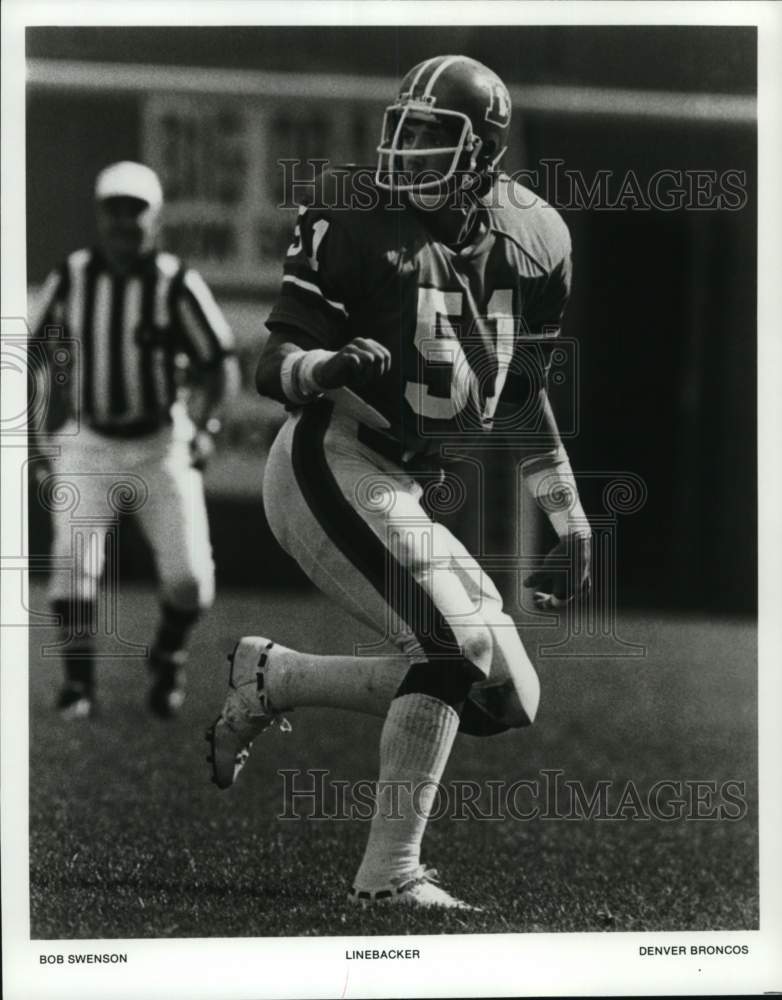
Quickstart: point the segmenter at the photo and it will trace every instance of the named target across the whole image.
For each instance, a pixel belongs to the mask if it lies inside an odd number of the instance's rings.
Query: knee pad
[[[416,693],[428,695],[456,708],[461,708],[471,687],[475,681],[483,678],[483,674],[474,664],[463,658],[421,662],[410,667],[397,690],[395,697]]]

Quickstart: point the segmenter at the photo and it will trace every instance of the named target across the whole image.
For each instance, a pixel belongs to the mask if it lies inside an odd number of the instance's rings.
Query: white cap
[[[159,209],[163,202],[163,191],[157,174],[150,168],[140,163],[129,161],[121,161],[107,167],[98,174],[95,186],[95,197],[98,201],[113,197],[132,197],[144,201],[155,210]]]

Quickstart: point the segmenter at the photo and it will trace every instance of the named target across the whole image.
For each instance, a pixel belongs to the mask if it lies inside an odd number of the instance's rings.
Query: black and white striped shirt
[[[31,337],[48,338],[47,327],[57,327],[78,344],[78,374],[70,379],[72,390],[71,406],[88,425],[99,431],[144,432],[171,421],[170,409],[177,392],[177,358],[184,353],[195,370],[209,370],[235,349],[232,332],[202,277],[170,253],[158,252],[142,257],[128,274],[114,274],[98,249],[82,249],[71,254],[61,267],[51,273],[42,287],[35,315],[30,318]]]

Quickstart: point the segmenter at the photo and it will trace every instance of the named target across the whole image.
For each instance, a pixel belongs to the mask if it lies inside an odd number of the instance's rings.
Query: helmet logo
[[[507,90],[501,82],[498,81],[491,84],[491,102],[485,113],[485,120],[490,123],[502,128],[507,127],[510,121],[511,107],[510,98]]]

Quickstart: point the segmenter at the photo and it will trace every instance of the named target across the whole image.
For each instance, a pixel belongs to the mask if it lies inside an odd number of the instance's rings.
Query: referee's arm
[[[187,268],[175,292],[174,314],[177,318],[182,338],[182,346],[191,363],[192,380],[199,392],[191,396],[189,410],[191,418],[199,429],[204,429],[219,407],[239,391],[239,370],[235,355],[235,339],[229,326],[206,283],[197,271]]]
[[[34,298],[28,317],[29,344],[28,349],[28,400],[48,400],[45,406],[30,406],[29,431],[34,434],[46,434],[61,424],[65,418],[68,404],[68,391],[51,377],[51,353],[56,342],[62,345],[68,334],[66,327],[66,305],[69,278],[67,264],[50,272]]]

